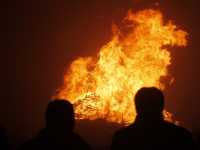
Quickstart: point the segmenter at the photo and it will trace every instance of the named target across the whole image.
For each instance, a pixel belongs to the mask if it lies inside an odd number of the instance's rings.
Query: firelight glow
[[[100,49],[96,57],[80,57],[71,64],[64,78],[64,86],[57,90],[57,94],[52,97],[54,98],[69,100],[74,106],[76,119],[87,119],[94,120],[98,118],[104,118],[109,122],[125,123],[126,125],[133,123],[137,114],[135,109],[134,98],[137,91],[142,87],[156,87],[162,90],[165,88],[165,84],[160,82],[160,78],[168,76],[168,72],[167,68],[170,64],[171,57],[170,56],[170,52],[162,47],[165,45],[187,46],[187,42],[186,37],[188,33],[182,30],[178,30],[176,26],[170,21],[165,25],[163,25],[163,16],[160,11],[150,9],[143,10],[136,13],[135,14],[130,10],[122,22],[122,27],[117,27],[113,22],[112,29],[113,35],[112,40]],[[165,120],[170,118],[171,114],[165,111],[163,113]],[[169,81],[173,83],[173,78]]]

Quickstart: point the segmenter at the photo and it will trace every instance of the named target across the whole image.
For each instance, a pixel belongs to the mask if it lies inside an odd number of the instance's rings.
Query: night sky
[[[21,136],[29,136],[29,129],[30,109],[32,120],[32,136],[37,135],[40,130],[45,126],[44,114],[46,106],[51,100],[54,91],[63,85],[63,78],[71,62],[80,57],[95,56],[101,47],[109,42],[112,36],[111,25],[113,20],[119,27],[122,20],[126,15],[128,9],[132,9],[134,13],[140,10],[151,8],[162,11],[164,17],[165,24],[170,20],[181,29],[189,33],[187,47],[169,47],[172,59],[172,63],[168,68],[169,72],[174,78],[174,83],[170,85],[165,81],[166,87],[163,92],[165,96],[165,109],[174,115],[171,119],[179,121],[181,125],[189,129],[191,124],[195,124],[195,118],[197,118],[196,126],[200,126],[200,103],[199,99],[200,95],[199,89],[200,81],[200,28],[200,4],[199,0],[137,0],[87,0],[83,1],[79,0],[70,0],[66,1],[62,0],[55,1],[51,0],[22,0],[18,1],[0,1],[0,14],[1,24],[0,33],[1,37],[0,44],[1,56],[0,54],[1,76],[0,125],[7,127],[7,134],[15,133]],[[155,2],[160,3],[159,7],[154,5]],[[87,123],[81,127],[85,130]],[[80,131],[79,126],[76,131]]]

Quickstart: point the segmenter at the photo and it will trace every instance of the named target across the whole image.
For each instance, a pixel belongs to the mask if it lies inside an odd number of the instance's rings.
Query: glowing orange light
[[[130,9],[127,15],[123,20],[122,26],[118,27],[113,23],[112,27],[113,35],[112,40],[100,49],[96,57],[80,57],[71,64],[69,69],[64,77],[64,86],[57,90],[57,94],[52,98],[67,99],[74,105],[75,111],[76,119],[89,119],[93,120],[99,118],[104,118],[108,121],[120,123],[124,122],[127,125],[135,121],[136,113],[134,99],[136,92],[142,87],[156,87],[162,90],[166,87],[164,84],[160,82],[160,77],[166,77],[168,74],[167,66],[170,66],[170,52],[166,49],[161,48],[163,45],[180,46],[186,46],[187,41],[186,39],[187,33],[181,30],[177,30],[175,25],[173,25],[171,21],[167,24],[163,26],[163,17],[161,12],[149,9],[135,13],[132,13]],[[163,113],[166,120],[170,121],[171,114],[165,111]],[[170,82],[174,82],[172,78]]]

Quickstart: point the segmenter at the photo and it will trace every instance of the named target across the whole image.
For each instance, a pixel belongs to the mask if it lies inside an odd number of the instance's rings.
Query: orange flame
[[[170,20],[167,25],[163,25],[163,16],[161,12],[150,9],[143,10],[133,14],[130,9],[120,28],[113,23],[112,29],[113,33],[113,37],[112,40],[102,47],[96,57],[79,58],[73,62],[64,77],[64,86],[56,91],[59,93],[52,98],[68,99],[74,105],[75,111],[76,119],[88,119],[93,120],[99,118],[104,118],[109,122],[125,123],[126,125],[134,122],[137,113],[135,109],[134,98],[137,91],[142,87],[149,87],[154,86],[162,90],[165,88],[165,84],[160,82],[160,78],[168,75],[167,65],[170,65],[170,52],[162,48],[163,45],[180,46],[186,46],[187,41],[186,39],[187,33],[181,30],[177,30],[175,24],[174,26]],[[172,115],[164,110],[164,117],[168,120]]]

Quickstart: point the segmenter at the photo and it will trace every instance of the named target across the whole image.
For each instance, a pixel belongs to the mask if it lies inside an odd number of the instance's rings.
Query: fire
[[[100,49],[96,57],[80,57],[71,64],[64,78],[64,86],[57,90],[57,94],[52,98],[67,99],[74,105],[76,119],[87,119],[94,120],[98,118],[104,118],[109,122],[125,123],[126,125],[134,122],[135,118],[137,114],[135,109],[134,98],[137,91],[142,87],[156,87],[162,90],[165,88],[165,84],[160,82],[160,78],[168,75],[167,67],[171,64],[170,61],[171,59],[169,50],[163,48],[164,45],[179,46],[186,46],[187,41],[185,37],[189,34],[182,30],[178,30],[176,26],[170,21],[165,25],[163,25],[163,16],[160,11],[156,11],[152,9],[147,9],[133,14],[130,9],[127,15],[123,20],[121,27],[117,27],[113,22],[112,29],[113,35],[112,40]],[[170,121],[171,114],[165,111],[163,113],[165,119]]]

